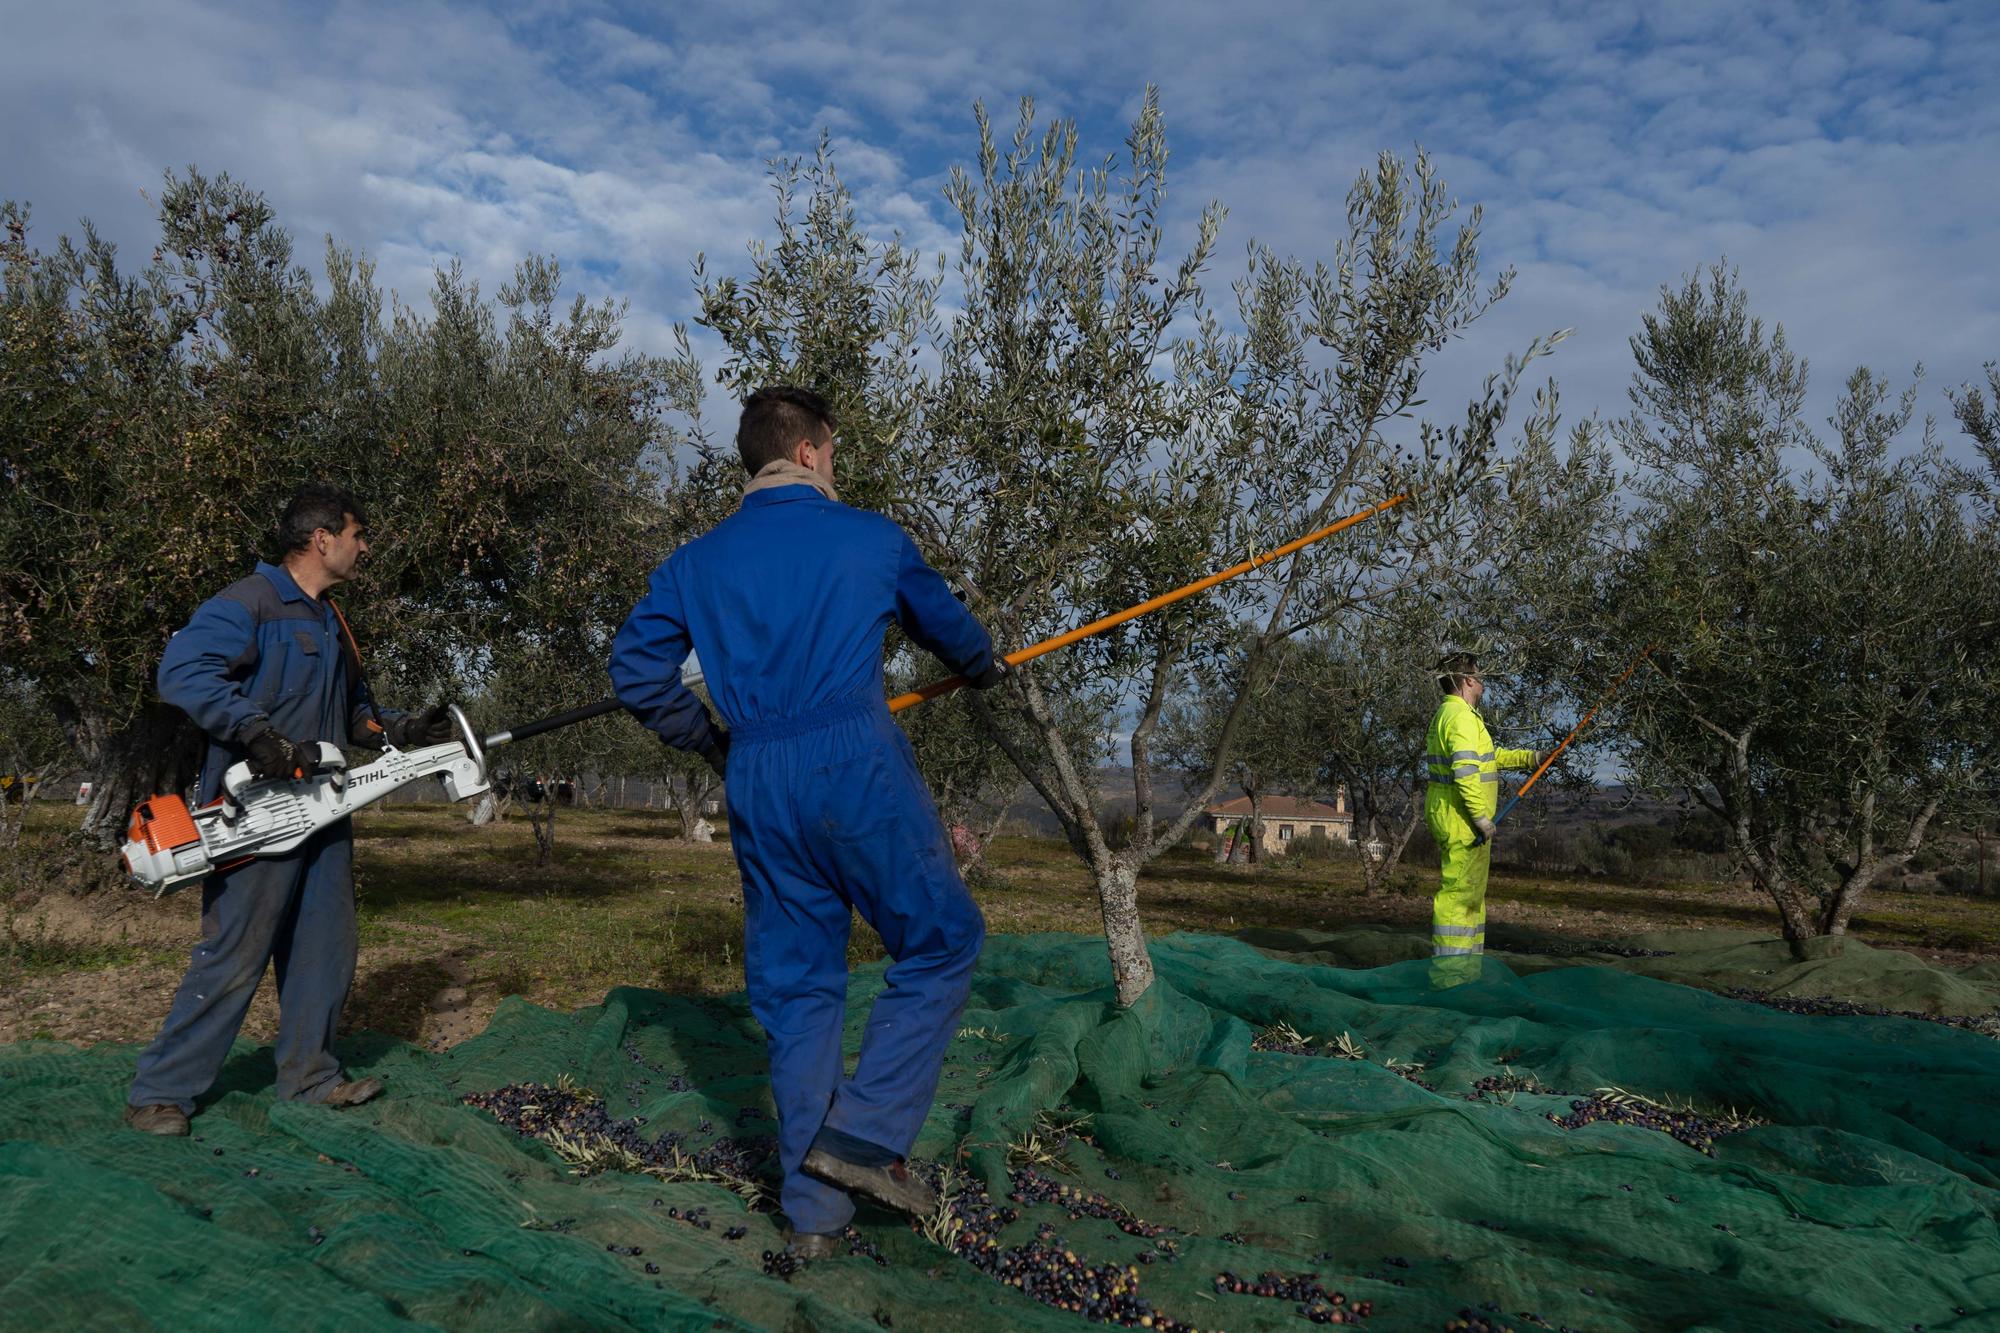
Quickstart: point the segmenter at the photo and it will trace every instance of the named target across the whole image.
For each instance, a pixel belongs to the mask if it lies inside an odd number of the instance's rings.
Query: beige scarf
[[[744,495],[747,496],[761,490],[804,484],[812,487],[829,500],[837,500],[833,485],[817,472],[789,460],[778,459],[764,465],[746,485]]]

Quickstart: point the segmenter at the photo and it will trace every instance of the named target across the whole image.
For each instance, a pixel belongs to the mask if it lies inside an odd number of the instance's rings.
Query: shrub
[[[1936,844],[1922,846],[1908,863],[1909,869],[1916,872],[1929,872],[1944,867],[1951,858],[1945,850]]]
[[[1978,893],[1979,886],[1979,872],[1976,865],[1952,865],[1938,871],[1936,877],[1938,887],[1943,891],[1962,894]],[[1996,880],[1989,866],[1988,883],[1990,887]]]
[[[1294,838],[1287,846],[1283,856],[1288,862],[1322,864],[1354,860],[1356,853],[1352,843],[1330,839],[1323,830],[1315,828],[1305,836]]]

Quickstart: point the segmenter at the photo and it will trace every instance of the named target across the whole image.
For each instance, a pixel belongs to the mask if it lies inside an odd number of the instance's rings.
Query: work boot
[[[343,1081],[335,1085],[320,1104],[336,1109],[360,1105],[379,1095],[383,1089],[382,1079],[370,1077],[357,1081]]]
[[[856,1193],[889,1207],[917,1217],[927,1217],[937,1210],[937,1197],[931,1188],[910,1171],[901,1158],[882,1166],[862,1166],[837,1157],[823,1149],[812,1149],[805,1158],[801,1167],[805,1173],[849,1192]]]
[[[844,1237],[837,1234],[797,1232],[787,1228],[783,1234],[786,1245],[797,1257],[807,1260],[816,1260],[837,1257],[846,1250]]]
[[[175,1104],[153,1104],[144,1106],[126,1106],[124,1113],[125,1122],[139,1132],[162,1136],[187,1136],[190,1131],[188,1116]]]

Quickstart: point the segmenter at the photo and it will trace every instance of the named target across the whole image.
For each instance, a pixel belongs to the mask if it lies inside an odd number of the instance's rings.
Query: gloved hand
[[[1483,816],[1474,816],[1471,822],[1479,836],[1479,842],[1490,842],[1494,837],[1497,830],[1493,819]]]
[[[727,756],[731,745],[731,732],[717,727],[712,733],[711,744],[700,753],[718,779],[726,779]]]
[[[452,739],[453,724],[446,705],[437,705],[418,713],[403,715],[387,723],[385,729],[387,740],[399,750],[443,743]]]
[[[244,739],[247,760],[253,777],[262,781],[285,779],[308,780],[320,771],[318,744],[295,742],[279,733],[266,721],[260,721]]]
[[[978,675],[970,678],[969,683],[972,688],[979,690],[989,690],[1000,684],[1009,672],[1009,668],[1005,660],[996,657],[991,666]]]

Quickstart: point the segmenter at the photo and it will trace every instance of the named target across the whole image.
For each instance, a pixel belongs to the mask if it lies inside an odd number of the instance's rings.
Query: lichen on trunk
[[[1137,895],[1137,867],[1120,855],[1093,869],[1118,1005],[1129,1008],[1146,992],[1155,978],[1138,910]]]

